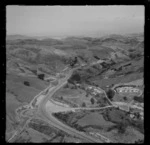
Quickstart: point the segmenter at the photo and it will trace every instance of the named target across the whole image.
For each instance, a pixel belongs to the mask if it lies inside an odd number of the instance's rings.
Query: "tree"
[[[114,90],[110,89],[106,92],[108,98],[111,100],[112,100],[112,99],[115,94]]]
[[[63,100],[63,97],[61,95],[60,99]]]
[[[90,94],[86,93],[86,97],[90,96],[88,95]]]
[[[126,96],[122,98],[125,99],[123,100],[127,101],[127,97]]]
[[[24,81],[24,85],[29,86],[30,86],[30,83],[28,81]]]
[[[65,88],[69,88],[69,84],[68,83],[63,87]]]
[[[82,104],[82,107],[86,107],[86,105],[84,101]]]
[[[95,101],[92,97],[91,100],[90,100],[92,104],[92,106],[95,102]]]

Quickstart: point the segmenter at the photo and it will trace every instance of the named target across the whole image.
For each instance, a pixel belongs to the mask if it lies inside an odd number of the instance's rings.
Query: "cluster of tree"
[[[53,132],[52,128],[46,125],[34,123],[29,122],[31,123],[27,124],[29,125],[29,127],[35,130],[37,130],[37,131],[47,135],[49,135]]]
[[[134,52],[135,50],[136,49],[131,49],[133,48],[127,50],[130,52]]]
[[[32,141],[31,142],[32,138],[31,137],[27,138],[24,138],[20,136],[21,137],[16,138],[14,142],[17,143],[31,143]]]
[[[86,57],[83,56],[85,55],[78,55],[78,57],[80,61],[80,62],[84,62],[87,63],[88,62]]]
[[[54,113],[53,115],[60,120],[61,120],[66,123],[67,123],[67,122],[70,117],[70,113],[64,114],[60,112],[61,113]]]
[[[135,59],[140,57],[142,55],[139,53],[133,53],[133,52],[129,54],[129,56],[131,59]]]
[[[68,61],[68,62],[71,67],[75,67],[74,66],[78,61],[76,56],[73,60],[71,57]]]
[[[111,67],[111,66],[116,64],[116,62],[115,61],[111,59],[109,62],[102,62],[101,64],[104,69],[107,69]]]
[[[125,133],[127,126],[127,124],[123,123],[119,123],[117,127],[118,131],[118,133],[122,134]]]
[[[116,64],[116,62],[115,61],[111,59],[110,66],[111,64],[111,66]]]
[[[97,103],[99,106],[100,107],[104,107],[107,102],[107,100],[104,96],[104,98],[101,97],[97,99]]]
[[[102,62],[101,64],[103,68],[107,68],[108,66],[109,65],[105,62]]]
[[[137,130],[141,133],[144,134],[144,124],[142,120],[136,119],[138,120],[131,120],[130,122],[133,127],[137,129],[135,130]],[[135,114],[136,115],[137,115],[137,113]],[[137,117],[139,116],[136,116],[136,118]]]
[[[44,80],[45,74],[38,74],[38,78],[42,80]]]
[[[95,64],[97,65],[94,65],[91,67],[99,71],[101,70],[101,65],[99,64]]]
[[[140,143],[138,144],[144,143],[144,140],[138,139],[138,140],[134,142],[136,143]]]
[[[82,127],[77,124],[73,124],[73,127],[82,132],[84,131],[83,127]]]
[[[79,74],[74,74],[68,79],[68,83],[70,83],[74,84],[75,82],[79,83],[81,80],[81,78]]]
[[[143,97],[134,96],[134,100],[140,103],[143,103],[144,102]]]

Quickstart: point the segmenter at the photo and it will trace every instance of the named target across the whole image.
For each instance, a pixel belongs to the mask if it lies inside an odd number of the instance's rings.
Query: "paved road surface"
[[[80,132],[76,130],[75,129],[68,126],[63,123],[55,118],[52,114],[54,111],[49,109],[53,109],[49,107],[46,107],[50,105],[47,105],[48,101],[50,101],[54,93],[66,84],[68,79],[69,79],[72,74],[73,70],[71,70],[69,74],[64,79],[60,79],[58,85],[56,86],[51,86],[51,85],[34,97],[34,99],[30,102],[29,107],[30,108],[39,107],[36,109],[38,109],[36,113],[37,115],[51,124],[51,125],[56,127],[68,133],[79,137],[84,139],[88,142],[105,142],[102,140],[103,141],[98,140],[94,137],[92,137],[82,132]],[[108,106],[100,108],[83,108],[86,110],[97,109],[102,109],[116,106],[108,99],[110,102],[110,106]],[[84,109],[82,108],[74,108],[74,109],[79,110]],[[42,96],[43,94],[43,98],[39,99],[41,100],[37,99]],[[12,139],[16,134],[16,133],[11,137]],[[121,103],[116,103],[116,105],[119,105]],[[107,97],[105,90],[104,92],[106,96]],[[39,102],[37,105],[37,101],[39,100]],[[73,108],[70,108],[71,111]],[[45,93],[46,91],[47,93],[47,94]],[[102,137],[103,139],[103,136]]]
[[[47,121],[52,125],[70,134],[72,134],[80,137],[83,138],[88,142],[100,142],[100,139],[99,141],[94,138],[90,136],[85,135],[85,134],[74,129],[64,124],[58,120],[53,116],[52,116],[51,112],[47,112],[47,111],[45,106],[47,102],[55,92],[61,88],[62,86],[66,84],[68,79],[71,75],[72,73],[70,74],[63,80],[58,83],[60,84],[56,86],[58,87],[56,87],[51,91],[49,93],[42,101],[40,104],[38,109],[38,113],[41,117]]]

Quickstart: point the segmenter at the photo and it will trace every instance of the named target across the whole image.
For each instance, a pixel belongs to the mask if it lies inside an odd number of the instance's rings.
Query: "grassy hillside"
[[[78,67],[68,81],[68,87],[64,87],[55,94],[55,99],[61,99],[63,96],[64,103],[72,102],[72,105],[79,105],[83,107],[83,103],[88,106],[92,106],[91,101],[92,96],[84,92],[86,86],[90,85],[97,86],[107,90],[107,88],[120,83],[125,83],[135,81],[139,79],[143,79],[144,63],[144,41],[143,34],[136,34],[132,35],[109,35],[101,38],[83,37],[71,37],[59,40],[51,38],[39,39],[20,35],[10,36],[6,38],[6,103],[7,131],[9,132],[14,131],[18,124],[18,122],[16,118],[15,109],[20,106],[28,103],[40,92],[46,88],[50,84],[44,78],[54,77],[67,67],[72,68]],[[67,122],[67,118],[74,118],[71,126],[78,129],[87,130],[92,127],[96,130],[98,129],[106,131],[106,134],[112,138],[114,131],[116,132],[116,128],[120,129],[122,125],[119,123],[123,120],[117,112],[111,110],[105,114],[92,113],[84,116],[82,112],[77,112],[74,114],[70,113],[69,115],[65,114],[61,117]],[[133,137],[129,134],[128,137],[123,137],[123,139],[131,138]],[[138,133],[131,132],[136,137]],[[114,138],[118,139],[118,133]],[[77,82],[80,87],[77,87]],[[94,103],[95,107],[98,104]],[[58,114],[59,117],[63,114]],[[106,122],[106,115],[108,119]]]

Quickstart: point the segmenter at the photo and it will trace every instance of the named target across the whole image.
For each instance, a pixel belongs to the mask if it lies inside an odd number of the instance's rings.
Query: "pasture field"
[[[12,94],[14,94],[15,98],[20,102],[22,103],[24,102],[28,103],[32,100],[34,96],[38,94],[38,93],[46,88],[49,84],[48,82],[45,82],[39,79],[34,77],[20,76],[12,74],[8,74],[6,77],[6,91]],[[24,82],[28,82],[29,85],[25,85]]]

